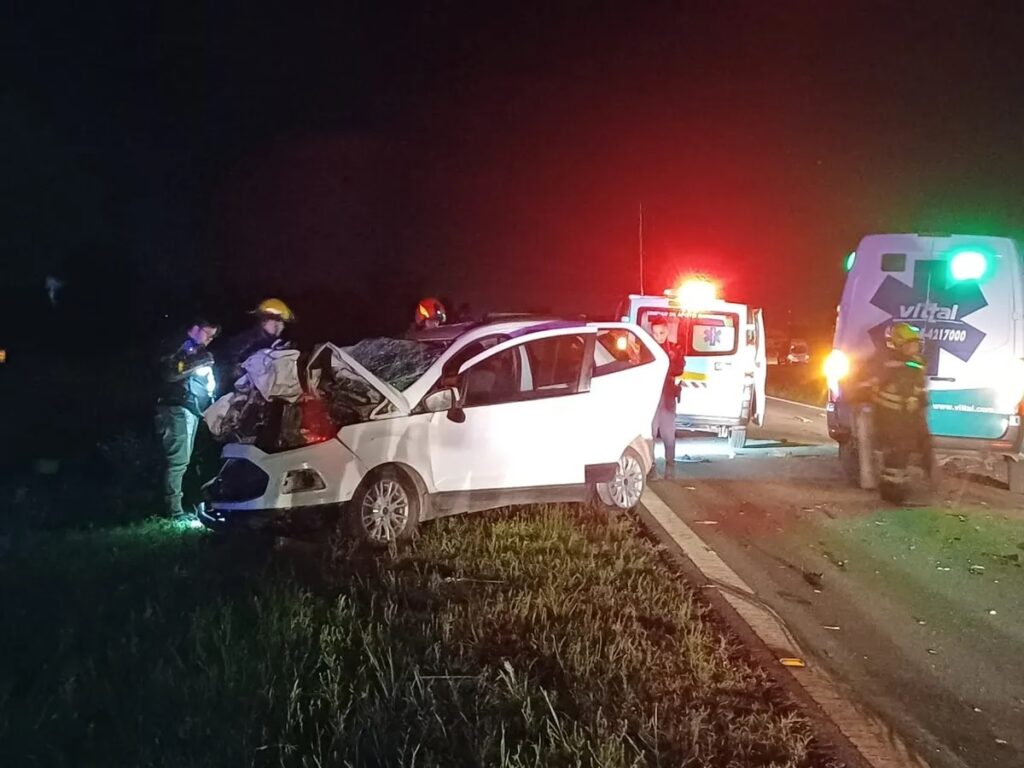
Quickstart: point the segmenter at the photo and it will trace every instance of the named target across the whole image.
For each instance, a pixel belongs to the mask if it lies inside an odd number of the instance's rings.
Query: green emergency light
[[[849,254],[846,258],[845,263],[845,269],[847,272],[851,271],[854,265],[856,257],[856,252],[854,251]]]
[[[949,262],[949,272],[952,279],[957,282],[981,280],[989,270],[989,256],[981,251],[974,249],[962,249],[950,255]]]

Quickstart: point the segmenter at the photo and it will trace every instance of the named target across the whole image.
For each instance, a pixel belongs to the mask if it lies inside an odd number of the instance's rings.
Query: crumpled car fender
[[[242,444],[226,444],[222,452],[222,458],[249,460],[270,477],[265,493],[257,498],[239,502],[217,501],[214,506],[219,509],[236,510],[283,509],[324,504],[344,503],[351,499],[368,470],[364,463],[348,448],[336,439],[274,454],[264,452],[254,445]],[[326,487],[322,489],[285,493],[283,487],[289,471],[312,469],[323,478]]]

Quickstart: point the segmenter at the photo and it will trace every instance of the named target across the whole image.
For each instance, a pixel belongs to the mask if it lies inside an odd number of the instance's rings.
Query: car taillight
[[[305,445],[315,444],[328,441],[336,436],[338,429],[329,416],[326,402],[318,398],[312,398],[301,402],[301,434]]]

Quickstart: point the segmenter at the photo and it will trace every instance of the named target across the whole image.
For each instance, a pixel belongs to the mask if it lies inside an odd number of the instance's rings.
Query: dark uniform
[[[202,413],[212,402],[211,386],[213,358],[209,351],[188,337],[183,343],[160,359],[161,381],[155,419],[156,429],[162,443],[165,457],[163,492],[166,513],[172,516],[183,514],[182,501],[182,481],[191,460],[199,421]]]
[[[882,453],[883,465],[880,487],[883,496],[887,498],[901,496],[906,482],[906,473],[912,454],[920,454],[924,470],[930,477],[932,466],[932,444],[926,417],[928,403],[926,371],[926,363],[919,355],[907,356],[895,350],[885,350],[874,359],[870,377],[865,383],[869,388],[872,405],[872,426],[875,445]]]
[[[270,348],[280,338],[265,331],[261,325],[257,325],[226,340],[218,350],[218,381],[222,382],[222,386],[225,392],[230,392],[233,385],[244,373],[242,366],[246,359],[259,350]]]
[[[684,372],[685,358],[680,346],[667,342],[661,346],[669,357],[669,367],[655,416],[652,432],[655,440],[661,439],[664,448],[666,467],[666,476],[672,476],[674,472],[676,433],[676,406],[681,390],[677,378]]]

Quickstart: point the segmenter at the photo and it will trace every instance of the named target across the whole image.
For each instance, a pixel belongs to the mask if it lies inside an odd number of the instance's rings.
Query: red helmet
[[[416,326],[421,328],[427,325],[428,322],[433,321],[437,324],[442,324],[446,322],[447,316],[446,310],[443,304],[437,298],[425,298],[419,302],[416,309],[415,322]]]

